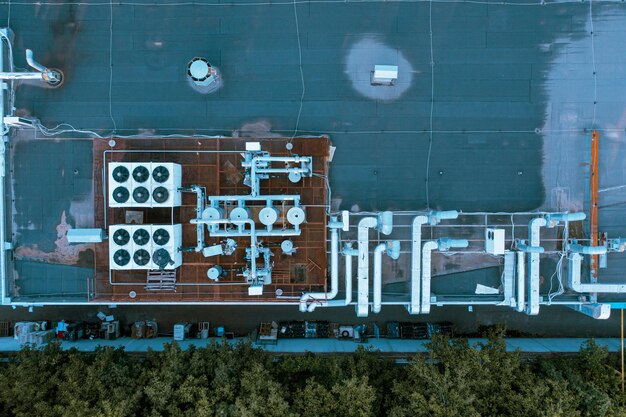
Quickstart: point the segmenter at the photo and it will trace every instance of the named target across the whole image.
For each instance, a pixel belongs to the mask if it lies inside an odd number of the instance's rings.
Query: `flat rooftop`
[[[175,135],[168,147],[174,147],[184,135],[278,137],[328,134],[336,147],[329,173],[332,208],[353,211],[455,209],[467,212],[523,212],[561,210],[589,212],[590,130],[600,131],[600,230],[612,237],[626,236],[626,194],[624,97],[626,93],[623,71],[626,60],[618,47],[626,42],[626,8],[621,1],[475,2],[299,2],[258,3],[208,1],[189,5],[91,2],[48,4],[11,4],[10,26],[15,33],[14,53],[17,66],[25,67],[24,50],[29,47],[43,64],[64,69],[66,80],[60,89],[47,89],[24,81],[15,92],[17,113],[39,118],[46,129],[20,132],[11,145],[14,242],[23,255],[15,263],[24,293],[84,297],[90,290],[83,285],[95,261],[83,255],[70,263],[54,249],[60,227],[93,227],[99,220],[84,202],[97,197],[92,160],[101,142],[75,139],[97,134],[105,138],[125,136]],[[222,72],[223,86],[211,95],[196,91],[186,77],[187,62],[195,56],[204,57]],[[369,88],[369,73],[376,64],[398,65],[398,84],[385,90]],[[623,256],[611,258],[600,278],[619,280],[626,264]],[[442,287],[475,279],[477,271],[462,271]],[[480,273],[486,282],[498,282],[500,271],[489,264]],[[2,3],[0,14],[8,17],[9,5]],[[588,237],[587,222],[580,236]],[[43,138],[59,131],[54,140]]]

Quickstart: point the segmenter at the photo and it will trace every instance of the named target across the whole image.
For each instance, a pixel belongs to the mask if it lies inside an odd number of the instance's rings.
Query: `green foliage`
[[[507,352],[500,331],[490,333],[486,342],[471,347],[466,340],[437,337],[428,344],[428,353],[415,356],[406,366],[399,366],[375,352],[359,349],[353,355],[316,355],[282,356],[277,358],[246,343],[213,343],[206,347],[183,350],[176,344],[166,345],[162,352],[149,352],[142,356],[129,355],[120,349],[103,348],[91,353],[64,351],[55,342],[40,350],[27,348],[10,357],[8,363],[0,364],[0,416],[109,416],[113,417],[136,416],[331,417],[407,416],[462,417],[483,416],[626,416],[616,357],[592,341],[587,342],[578,355],[524,359],[519,352]]]

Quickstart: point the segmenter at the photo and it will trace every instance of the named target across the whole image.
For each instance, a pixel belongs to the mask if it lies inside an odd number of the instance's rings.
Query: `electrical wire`
[[[591,127],[592,131],[595,127],[596,119],[597,97],[597,75],[595,59],[595,46],[594,37],[595,37],[593,21],[593,0],[589,0],[589,13],[590,29],[591,51],[592,62],[593,76],[594,89],[593,106],[593,115]]]
[[[433,140],[433,122],[434,100],[434,62],[433,41],[432,18],[432,0],[429,0],[429,24],[430,46],[430,55],[431,77],[431,99],[430,106],[429,129],[429,143],[427,156],[425,188],[426,198],[426,207],[428,211],[430,208],[429,190],[430,182],[429,184],[430,178],[429,174]]]
[[[109,64],[110,68],[109,87],[109,113],[113,126],[113,130],[111,133],[111,137],[115,134],[117,130],[117,126],[115,120],[113,116],[112,107],[112,98],[113,76],[113,1],[110,4],[110,32],[109,41],[110,45],[109,52]]]
[[[297,5],[296,0],[293,1],[293,6],[298,47],[299,69],[302,87],[302,91],[299,106],[295,127],[291,138],[288,143],[291,143],[295,137],[297,135],[301,116],[306,89],[305,84],[303,72],[302,57],[302,50],[300,36],[299,23],[297,11]]]

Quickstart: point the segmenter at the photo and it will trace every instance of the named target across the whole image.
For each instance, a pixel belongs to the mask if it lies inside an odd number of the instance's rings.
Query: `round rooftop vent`
[[[119,229],[114,232],[113,237],[114,242],[119,246],[123,246],[127,244],[130,240],[130,235],[128,231],[124,229]]]
[[[169,196],[169,193],[167,189],[163,187],[159,186],[160,187],[155,188],[152,194],[152,196],[155,202],[160,203],[164,203],[168,200]]]
[[[130,174],[128,170],[125,166],[118,166],[112,171],[112,176],[114,180],[120,183],[126,182],[129,178]]]
[[[153,178],[156,182],[163,183],[168,180],[170,175],[169,171],[166,167],[161,165],[162,166],[158,166],[153,170],[152,175]]]
[[[211,65],[209,64],[207,59],[200,57],[194,57],[188,64],[188,74],[193,81],[200,82],[206,81],[211,75]]]
[[[133,256],[133,259],[136,264],[140,266],[144,266],[147,265],[150,260],[150,255],[147,250],[142,249],[136,250]]]
[[[168,243],[170,239],[170,235],[167,230],[166,230],[162,228],[158,228],[153,234],[153,240],[155,244],[160,245],[164,245]]]
[[[130,195],[129,190],[125,187],[121,186],[116,188],[115,188],[113,192],[113,198],[115,202],[120,204],[124,203],[128,200]]]
[[[149,173],[148,169],[144,166],[137,166],[133,171],[132,175],[134,180],[137,182],[142,183],[146,181],[149,177]]]
[[[164,268],[169,264],[170,264],[172,260],[168,251],[164,249],[159,249],[154,252],[153,257],[153,262],[160,268]]]
[[[145,203],[148,199],[150,195],[149,191],[144,187],[141,186],[136,188],[133,191],[133,199],[138,203]]]
[[[127,265],[130,261],[130,256],[129,252],[123,249],[118,249],[114,254],[113,258],[115,263],[119,266],[123,266]]]
[[[145,229],[138,229],[134,232],[133,236],[133,240],[136,244],[141,246],[147,244],[150,238],[150,236],[147,230]]]

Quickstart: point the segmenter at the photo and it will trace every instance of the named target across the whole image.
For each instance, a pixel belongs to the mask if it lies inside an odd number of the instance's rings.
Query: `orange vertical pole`
[[[591,142],[591,158],[590,181],[590,194],[591,198],[590,211],[590,232],[591,246],[597,246],[598,242],[598,176],[599,154],[599,135],[598,131],[592,131]],[[597,279],[598,269],[598,256],[594,254],[591,258],[591,276],[592,280]]]

